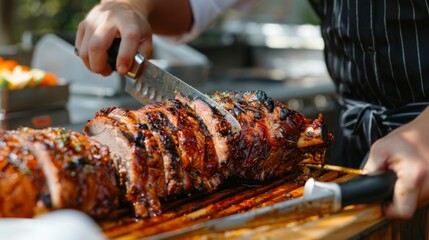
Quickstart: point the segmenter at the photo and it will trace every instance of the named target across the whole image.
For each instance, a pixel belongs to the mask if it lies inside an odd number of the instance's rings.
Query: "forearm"
[[[152,11],[149,15],[149,21],[153,29],[154,33],[161,35],[180,35],[187,32],[191,29],[193,23],[193,19],[192,12],[190,5],[189,0],[146,0],[149,1],[157,2],[156,3]]]
[[[429,120],[429,107],[425,107],[427,108],[416,118],[419,120],[425,120],[426,122],[426,124]]]
[[[138,11],[135,11],[145,16],[148,20],[151,26],[153,33],[161,35],[179,35],[183,34],[187,32],[191,29],[193,23],[193,19],[192,12],[190,5],[189,0],[101,0],[101,2],[118,1],[126,2]]]
[[[135,53],[138,52],[147,57],[151,56],[153,51],[152,40],[153,32],[159,35],[170,36],[179,39],[178,42],[186,42],[190,41],[209,25],[209,23],[221,14],[225,9],[234,4],[240,0],[101,0],[101,3],[93,7],[79,25],[76,37],[75,46],[79,51],[79,55],[87,67],[87,68],[96,73],[107,75],[111,74],[112,69],[107,63],[107,51],[115,38],[121,37],[121,42],[118,53],[116,64],[117,71],[122,74],[126,74],[132,65]]]

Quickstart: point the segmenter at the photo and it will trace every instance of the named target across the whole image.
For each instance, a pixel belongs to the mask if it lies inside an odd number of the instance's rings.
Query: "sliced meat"
[[[212,138],[211,137],[201,120],[197,118],[195,111],[175,99],[166,103],[159,103],[147,106],[145,111],[156,112],[162,113],[168,119],[168,123],[162,124],[171,135],[175,143],[180,162],[180,166],[183,191],[187,191],[195,189],[209,191],[217,188],[221,182],[218,177],[212,178],[218,173],[227,174],[227,171],[220,169]],[[168,127],[170,123],[174,127]],[[169,129],[174,129],[174,131],[169,131]],[[158,129],[162,126],[157,126]]]
[[[227,161],[233,157],[236,151],[235,147],[237,142],[237,135],[233,133],[231,126],[224,116],[220,114],[217,110],[213,108],[201,99],[192,100],[180,95],[175,96],[179,101],[193,109],[195,113],[203,122],[210,134],[214,143],[215,148],[218,159],[218,163],[220,167],[226,165]]]
[[[326,150],[331,140],[322,135],[322,118],[312,121],[304,116],[271,99],[263,91],[250,91],[246,92],[216,92],[210,96],[236,117],[243,129],[237,134],[232,131],[231,126],[225,117],[200,99],[191,99],[178,95],[176,100],[164,102],[156,102],[134,111],[113,107],[106,108],[96,114],[96,118],[90,121],[84,132],[110,147],[113,155],[119,155],[120,162],[118,170],[121,174],[122,182],[125,186],[125,199],[134,205],[136,216],[141,217],[158,215],[162,210],[159,198],[164,201],[174,196],[195,191],[214,191],[228,178],[235,177],[248,181],[264,181],[284,176],[292,171],[298,162],[309,158],[321,163],[326,155]]]
[[[0,135],[0,217],[31,217],[48,210],[51,206],[49,198],[49,191],[46,184],[46,180],[42,171],[38,165],[36,158],[29,150],[27,146],[22,145],[18,135],[13,131],[7,131],[1,130]]]
[[[149,215],[153,216],[161,213],[161,205],[158,197],[165,196],[165,191],[164,172],[162,166],[162,159],[158,153],[158,149],[156,145],[151,131],[149,131],[146,124],[142,124],[134,112],[123,108],[113,107],[115,108],[109,108],[102,113],[126,126],[129,131],[133,136],[132,142],[133,148],[133,152],[138,154],[131,157],[130,159],[138,158],[138,161],[134,161],[128,162],[133,165],[133,167],[129,166],[126,171],[136,172],[134,173],[129,173],[130,177],[127,179],[130,185],[143,186],[143,194],[137,194],[136,200],[132,200],[134,206],[144,205],[146,207],[136,211],[140,217],[141,216]],[[139,178],[139,174],[142,176]],[[134,191],[138,193],[140,191]]]
[[[51,128],[40,130],[36,130],[28,128],[22,128],[18,130],[19,134],[24,140],[36,159],[45,176],[49,190],[51,203],[53,209],[67,208],[72,208],[84,211],[96,218],[105,216],[119,206],[119,190],[114,172],[114,168],[107,148],[94,141],[78,133],[65,130],[61,128]]]
[[[140,109],[135,112],[139,117],[141,122],[145,124],[152,133],[154,138],[158,144],[158,150],[159,150],[163,160],[163,164],[166,186],[166,196],[171,196],[171,195],[183,193],[183,187],[182,182],[183,176],[182,165],[179,158],[179,150],[177,147],[177,129],[172,125],[164,114],[158,111],[153,111],[146,109]],[[164,196],[158,196],[161,197],[166,197]]]
[[[138,130],[134,129],[139,125],[129,123],[125,124],[126,118],[121,119],[125,122],[118,121],[119,119],[114,119],[103,115],[99,112],[98,117],[89,122],[83,130],[86,135],[90,136],[110,148],[111,154],[115,160],[116,172],[118,173],[120,181],[119,182],[125,192],[124,196],[125,200],[132,203],[135,213],[142,217],[147,217],[149,213],[149,208],[151,208],[151,201],[158,202],[158,197],[149,194],[152,192],[146,190],[146,184],[148,183],[146,162],[147,156],[145,149],[135,145],[137,141],[138,134]],[[113,115],[114,109],[111,108],[112,111],[105,111],[105,115]],[[127,126],[133,127],[131,131]]]

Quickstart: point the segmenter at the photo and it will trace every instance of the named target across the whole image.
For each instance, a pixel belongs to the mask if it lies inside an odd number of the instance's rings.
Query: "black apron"
[[[310,0],[321,21],[321,32],[325,42],[324,53],[328,71],[335,84],[341,108],[339,122],[342,131],[336,134],[336,140],[331,158],[330,163],[356,168],[361,166],[372,144],[379,138],[384,136],[394,129],[414,119],[429,104],[429,3],[424,0],[403,1],[393,0]]]
[[[380,106],[354,100],[344,99],[339,98],[339,102],[341,107],[339,123],[341,131],[336,137],[336,142],[332,151],[332,156],[330,156],[330,164],[339,165],[355,168],[362,168],[366,162],[371,145],[378,139],[386,135],[393,130],[411,121],[421,113],[429,104],[428,102],[411,103],[395,109],[389,109]]]

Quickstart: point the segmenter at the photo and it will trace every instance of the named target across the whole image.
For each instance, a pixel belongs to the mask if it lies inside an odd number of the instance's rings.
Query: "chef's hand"
[[[398,178],[395,185],[393,201],[385,206],[384,212],[387,217],[391,218],[408,219],[412,217],[416,209],[429,203],[429,107],[424,112],[411,122],[398,128],[374,143],[370,151],[369,158],[367,163],[364,168],[365,171],[370,172],[379,170],[390,169],[396,172]]]
[[[149,58],[152,54],[152,31],[147,18],[148,10],[151,6],[149,1],[121,0],[102,0],[100,4],[96,5],[79,25],[76,37],[75,46],[78,52],[78,54],[85,64],[87,68],[94,72],[106,76],[112,74],[112,69],[107,63],[107,51],[115,38],[119,37],[122,39],[119,49],[116,69],[121,74],[127,73],[132,63],[134,56],[137,51]]]

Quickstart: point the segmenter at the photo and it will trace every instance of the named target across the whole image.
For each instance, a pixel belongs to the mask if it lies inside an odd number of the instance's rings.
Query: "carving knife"
[[[302,197],[297,198],[277,203],[273,205],[246,212],[204,222],[189,227],[151,236],[145,239],[151,240],[160,239],[171,239],[175,238],[180,239],[195,235],[218,232],[222,232],[279,223],[283,221],[301,219],[305,217],[323,214],[334,213],[349,205],[360,204],[380,203],[392,199],[394,188],[397,178],[396,174],[392,171],[388,170],[383,172],[357,176],[345,182],[340,183],[328,182],[319,182],[311,178],[305,183]]]
[[[132,66],[128,73],[126,75],[126,86],[125,90],[132,96],[144,105],[156,101],[161,101],[169,99],[174,99],[176,94],[179,93],[182,95],[191,99],[199,99],[205,102],[222,114],[231,125],[231,128],[234,133],[238,133],[242,128],[234,116],[206,95],[173,75],[157,66],[148,59],[136,52]],[[113,42],[111,47],[108,51],[108,62],[112,69],[116,71],[116,60],[118,53],[120,43],[120,39],[116,38]]]

